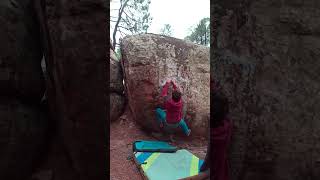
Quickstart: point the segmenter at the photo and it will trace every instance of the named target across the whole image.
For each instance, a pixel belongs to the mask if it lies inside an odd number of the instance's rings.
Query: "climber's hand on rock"
[[[162,81],[161,86],[164,86],[170,83],[170,80],[165,80],[167,81]]]
[[[173,85],[173,89],[176,90],[178,90],[178,88],[175,82],[173,81],[171,81],[172,85]]]

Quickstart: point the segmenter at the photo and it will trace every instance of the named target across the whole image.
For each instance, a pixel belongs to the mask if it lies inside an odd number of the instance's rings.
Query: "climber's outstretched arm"
[[[170,99],[170,95],[169,97],[168,92],[171,81],[168,80],[165,84],[162,89],[161,95],[164,99],[164,102],[168,101]]]
[[[173,90],[177,90],[178,89],[176,83],[175,85],[174,81],[171,81],[171,83],[173,86]]]

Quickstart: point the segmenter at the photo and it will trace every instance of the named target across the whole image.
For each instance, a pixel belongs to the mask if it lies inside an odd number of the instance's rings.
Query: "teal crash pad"
[[[200,168],[204,161],[185,149],[181,149],[173,153],[153,152],[138,152],[134,151],[134,157],[135,161],[143,174],[147,179],[152,180],[175,180],[188,177],[193,176],[200,174]]]
[[[176,152],[178,148],[167,143],[168,142],[158,141],[150,141],[138,140],[140,141],[135,141],[133,144],[133,151],[136,152],[168,152],[168,153],[172,152]]]

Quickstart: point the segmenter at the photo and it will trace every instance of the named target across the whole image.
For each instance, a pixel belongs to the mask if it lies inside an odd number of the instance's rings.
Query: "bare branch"
[[[127,4],[127,7],[134,8],[132,4]]]
[[[128,19],[123,19],[123,22],[128,26],[132,27],[132,24],[138,21],[134,20],[133,21],[135,22],[130,22],[130,20]]]
[[[122,33],[120,34],[128,35],[128,34],[124,32],[119,29],[118,28],[118,32]]]
[[[122,28],[127,30],[130,31],[134,28],[132,27],[126,27],[119,25],[118,28]]]
[[[128,25],[128,20],[126,19],[121,19],[121,23],[126,23],[124,24],[130,26],[130,21]]]
[[[134,14],[136,13],[131,12],[131,10],[129,8],[128,11],[131,15],[132,16],[136,15]]]
[[[127,20],[123,20],[122,25],[124,25],[128,27],[131,27],[132,28],[134,23],[130,22]]]
[[[127,24],[129,23],[124,19],[122,17],[119,22],[119,26],[120,25],[122,24],[122,26],[124,22],[125,24],[126,25],[131,26]],[[112,22],[116,22],[118,21],[110,20]]]
[[[120,38],[122,38],[126,35],[123,35],[124,33],[120,31],[119,30],[120,34]]]
[[[120,0],[120,9],[121,9],[123,4],[121,3],[124,1]]]
[[[127,16],[125,17],[127,17],[134,21],[136,21],[133,17],[128,15],[125,10],[123,13]]]
[[[114,16],[110,16],[110,18],[119,18],[115,16]]]
[[[129,35],[129,34],[120,30],[117,31],[120,33],[120,38],[122,38],[128,35]]]
[[[120,9],[119,10],[124,8],[127,4],[129,1],[130,0],[125,0],[127,1],[122,0],[120,0]],[[123,1],[125,2],[123,4]]]
[[[122,34],[124,33],[120,32],[120,38],[123,38],[125,35]]]
[[[114,31],[113,34],[113,46],[115,46],[116,40],[116,35],[119,23],[121,19],[121,17],[125,7],[126,7],[126,5],[129,1],[130,0],[126,0],[122,5],[122,0],[120,0],[121,5],[119,11],[118,15],[118,19],[115,25]]]

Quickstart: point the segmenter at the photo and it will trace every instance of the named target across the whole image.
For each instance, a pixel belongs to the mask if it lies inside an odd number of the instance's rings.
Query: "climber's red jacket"
[[[183,114],[182,110],[183,106],[182,98],[177,102],[173,101],[172,97],[170,97],[170,99],[165,102],[164,107],[166,110],[166,122],[169,123],[179,123],[182,118],[182,114]],[[163,87],[162,91],[161,96],[164,96],[163,97],[168,95],[168,89],[170,84],[171,83],[167,81],[165,85]],[[173,82],[173,89],[176,90],[177,88],[177,87]]]
[[[229,180],[229,173],[228,166],[229,168],[227,157],[227,150],[228,146],[230,143],[232,128],[232,124],[230,120],[229,119],[225,119],[222,125],[218,127],[212,128],[213,132],[211,134],[211,139],[213,139],[211,143],[213,143],[213,160],[212,158],[213,164],[213,179],[216,180]]]

